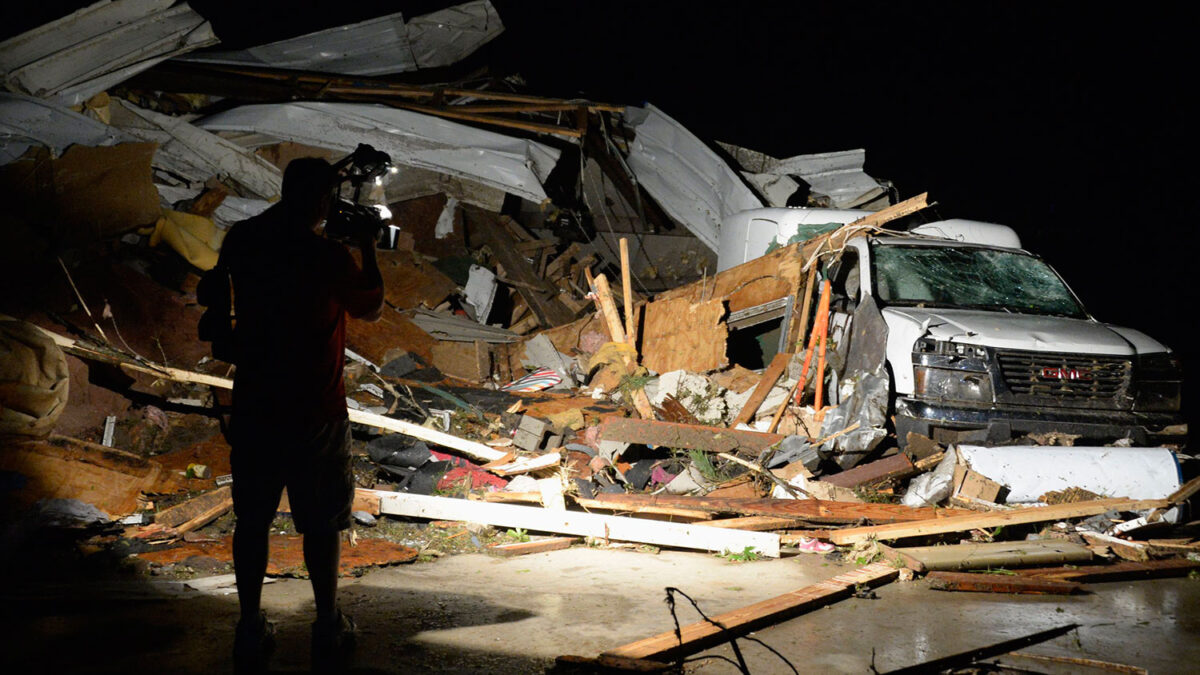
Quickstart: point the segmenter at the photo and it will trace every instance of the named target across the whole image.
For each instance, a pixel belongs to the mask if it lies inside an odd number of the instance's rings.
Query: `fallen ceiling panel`
[[[628,107],[626,116],[637,135],[630,149],[628,162],[638,181],[670,216],[682,224],[713,251],[718,250],[721,220],[736,212],[764,207],[763,203],[732,168],[687,129],[652,105],[642,108]]]
[[[139,139],[158,143],[155,165],[185,179],[195,186],[214,176],[227,176],[255,195],[269,200],[280,195],[282,173],[278,168],[244,148],[213,133],[197,127],[182,119],[140,108],[126,101],[114,99],[112,103],[113,125]]]
[[[76,105],[166,59],[219,42],[209,23],[185,3],[173,6],[173,0],[105,0],[0,43],[0,67],[7,88],[68,105]]]
[[[244,50],[192,54],[180,60],[195,62],[302,70],[365,76],[384,75],[449,65],[469,55],[503,31],[503,26],[495,9],[488,0],[478,0],[417,17],[406,22],[400,12],[354,24],[329,29]]]
[[[256,132],[269,134],[276,138],[350,153],[362,142],[390,154],[393,164],[422,168],[478,182],[541,204],[548,199],[541,185],[557,162],[561,151],[538,143],[478,129],[419,113],[376,105],[366,104],[304,102],[244,106],[200,120],[196,125],[210,131]]]
[[[105,146],[138,140],[128,134],[66,108],[44,100],[18,94],[0,92],[0,165],[7,164],[21,156],[31,146],[44,146],[51,149],[56,155],[61,154],[69,145]]]

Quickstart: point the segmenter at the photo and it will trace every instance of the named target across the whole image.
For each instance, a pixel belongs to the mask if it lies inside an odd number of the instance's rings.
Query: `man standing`
[[[229,436],[232,445],[233,495],[236,522],[233,551],[241,612],[234,645],[235,669],[245,672],[263,669],[273,644],[273,630],[259,604],[268,555],[268,533],[285,485],[295,525],[303,537],[304,558],[313,588],[317,615],[312,627],[312,653],[314,670],[330,670],[344,664],[353,648],[354,623],[338,609],[336,598],[341,532],[349,527],[354,485],[350,470],[349,433],[343,379],[346,316],[376,320],[383,305],[383,284],[375,256],[375,240],[365,232],[358,243],[362,256],[361,270],[345,247],[315,232],[327,216],[338,180],[336,170],[322,158],[293,159],[284,172],[281,201],[260,215],[236,224],[224,240],[219,262],[232,282],[235,321],[232,338],[232,356],[236,364]]]

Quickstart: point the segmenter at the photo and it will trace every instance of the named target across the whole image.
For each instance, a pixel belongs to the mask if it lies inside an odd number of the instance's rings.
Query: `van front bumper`
[[[1187,430],[1182,415],[1175,413],[1141,413],[1113,410],[1089,410],[1011,406],[976,407],[900,397],[896,399],[895,420],[897,438],[902,447],[906,444],[907,433],[914,432],[941,442],[975,442],[1000,443],[1029,434],[1056,432],[1081,436],[1080,443],[1102,444],[1129,437],[1137,447],[1186,441]]]

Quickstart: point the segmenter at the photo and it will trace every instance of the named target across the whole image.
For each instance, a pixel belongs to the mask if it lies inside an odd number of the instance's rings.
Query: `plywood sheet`
[[[381,318],[373,322],[369,322],[351,319],[347,323],[347,347],[381,367],[388,361],[389,351],[402,350],[418,355],[428,363],[432,361],[432,349],[436,340],[404,315],[385,309]]]
[[[41,499],[76,499],[93,505],[112,516],[127,515],[137,510],[139,493],[151,490],[162,470],[161,465],[152,460],[111,448],[61,436],[51,436],[48,441],[34,441],[10,444],[0,456],[0,469],[24,476],[24,485],[11,495],[18,504],[27,506]]]
[[[642,347],[644,365],[651,370],[662,373],[683,369],[698,373],[724,368],[729,362],[726,353],[727,327],[724,323],[725,307],[722,300],[694,303],[685,297],[666,301],[656,301],[647,305]]]
[[[378,256],[379,267],[384,280],[385,296],[387,303],[399,309],[411,309],[421,306],[433,309],[457,291],[457,285],[431,264],[409,251],[379,251]]]

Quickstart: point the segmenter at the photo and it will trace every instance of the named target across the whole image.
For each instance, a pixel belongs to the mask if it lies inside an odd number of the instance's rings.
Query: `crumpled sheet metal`
[[[628,162],[638,181],[672,218],[680,222],[709,248],[715,252],[719,249],[721,221],[728,215],[750,209],[761,208],[765,205],[743,182],[736,172],[692,133],[649,103],[645,108],[627,107],[627,119],[636,133],[629,155]]]
[[[184,3],[175,4],[173,0],[118,0],[113,2],[98,2],[71,14],[0,43],[0,70],[9,89],[48,99],[66,106],[76,105],[166,59],[219,42],[209,22]]]
[[[865,204],[880,196],[886,189],[865,172],[865,149],[854,149],[835,152],[801,155],[781,160],[773,167],[770,173],[800,176],[809,185],[812,192],[829,197],[831,208],[855,208]]]
[[[0,165],[8,164],[23,155],[30,146],[46,146],[56,155],[60,155],[69,145],[106,146],[138,140],[128,134],[59,105],[40,99],[20,94],[0,92]]]
[[[199,185],[213,176],[227,176],[253,194],[266,199],[277,198],[280,194],[283,173],[272,164],[240,146],[213,133],[197,127],[182,119],[141,108],[123,100],[113,99],[112,104],[114,126],[141,140],[159,143],[154,160],[155,166],[185,179],[193,185]]]
[[[357,23],[328,29],[289,39],[236,51],[219,51],[191,54],[180,59],[184,61],[325,72],[350,75],[377,76],[450,65],[465,58],[504,31],[499,15],[489,0],[476,0],[413,18],[406,22],[399,12]]]
[[[531,141],[473,128],[428,115],[371,104],[305,102],[242,106],[198,121],[196,125],[210,131],[253,131],[280,139],[347,152],[353,151],[359,143],[367,143],[391,156],[393,164],[422,168],[483,183],[540,204],[548,199],[540,182],[547,178],[561,154],[559,150]]]

